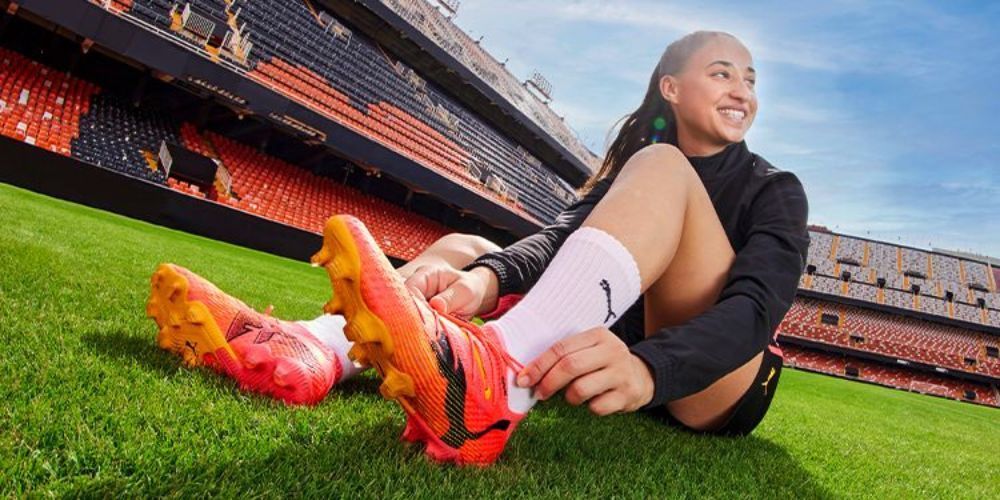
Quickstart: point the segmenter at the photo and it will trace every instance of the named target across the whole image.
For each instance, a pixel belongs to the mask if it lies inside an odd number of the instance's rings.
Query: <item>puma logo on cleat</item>
[[[185,341],[185,347],[189,348],[192,352],[193,354],[197,355],[197,351],[196,349],[197,343],[190,341]]]
[[[448,337],[442,334],[433,345],[438,364],[439,371],[447,382],[444,404],[449,425],[448,430],[440,438],[446,444],[456,449],[462,446],[466,441],[479,439],[491,431],[496,430],[504,431],[508,429],[511,423],[508,419],[503,419],[493,422],[481,431],[473,431],[468,428],[465,421],[465,399],[467,387],[464,367],[459,360],[455,358]]]
[[[227,342],[234,339],[253,332],[255,335],[254,343],[258,344],[270,341],[275,334],[281,333],[279,330],[267,324],[263,324],[241,311],[233,321],[226,335]]]
[[[613,312],[612,308],[611,297],[611,292],[610,283],[605,279],[600,280],[600,286],[604,291],[606,296],[607,306],[607,313],[606,317],[604,321],[606,323],[613,318],[617,318],[617,314]]]

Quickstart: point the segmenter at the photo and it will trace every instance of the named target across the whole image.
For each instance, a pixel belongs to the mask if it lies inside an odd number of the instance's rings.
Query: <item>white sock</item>
[[[357,364],[348,357],[348,353],[353,344],[344,334],[344,328],[347,319],[340,315],[324,314],[313,320],[297,322],[327,346],[334,351],[342,367],[342,373],[338,383],[363,371],[366,367]]]
[[[611,326],[641,295],[641,282],[638,268],[632,255],[617,239],[602,230],[583,226],[568,237],[538,281],[518,304],[500,318],[486,325],[495,329],[513,358],[523,364],[528,364],[559,340],[598,326]],[[513,382],[514,373],[509,374],[509,405],[513,411],[524,413],[536,402],[528,388],[519,388]]]

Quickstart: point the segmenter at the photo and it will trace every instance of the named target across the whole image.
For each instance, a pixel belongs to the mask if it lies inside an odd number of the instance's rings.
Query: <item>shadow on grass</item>
[[[373,375],[373,371],[369,370],[334,386],[331,390],[341,397],[350,397],[363,394],[370,395],[378,395],[381,382],[377,377]]]
[[[153,339],[134,336],[121,331],[114,332],[92,332],[81,335],[81,340],[100,356],[125,364],[136,364],[142,368],[160,375],[173,375],[182,370],[186,370],[179,357],[159,348]],[[333,387],[331,391],[339,397],[350,397],[363,394],[372,394],[377,395],[380,382],[370,370]],[[198,374],[207,382],[213,385],[231,385],[234,383],[228,378],[205,367],[189,370]],[[252,395],[270,401],[269,397],[261,395]]]
[[[657,424],[651,429],[640,415],[624,416],[609,425],[593,417],[542,408],[536,423],[529,417],[497,464],[487,468],[443,466],[427,461],[419,446],[398,441],[402,426],[399,417],[382,417],[363,426],[332,426],[317,432],[289,430],[276,438],[294,443],[280,446],[262,456],[217,460],[218,453],[203,456],[187,470],[157,477],[127,478],[78,485],[71,494],[110,496],[139,489],[143,495],[193,496],[318,497],[525,497],[584,497],[613,496],[638,497],[765,497],[830,498],[830,494],[778,444],[753,436],[735,439],[693,435]],[[174,481],[176,477],[186,478],[185,482]]]
[[[86,333],[81,336],[82,341],[100,356],[122,362],[137,363],[142,367],[150,371],[168,375],[176,373],[182,365],[178,357],[161,350],[156,344],[155,337],[140,337],[128,334],[122,331],[108,332],[100,332],[96,331]]]
[[[499,463],[486,469],[460,468],[432,464],[423,457],[419,446],[399,442],[402,425],[399,418],[382,418],[361,426],[332,425],[305,433],[292,427],[275,438],[297,444],[283,444],[261,456],[218,459],[221,450],[205,454],[186,471],[161,477],[116,477],[74,485],[74,493],[89,496],[143,490],[143,494],[180,496],[214,494],[225,496],[250,493],[255,496],[366,496],[376,494],[391,496],[526,496],[765,496],[823,498],[832,496],[782,447],[761,437],[727,438],[696,435],[664,425],[660,420],[644,415],[619,415],[598,419],[581,410],[556,401],[541,403],[521,425]],[[179,362],[149,341],[120,332],[84,334],[83,340],[102,356],[139,364],[151,370],[172,375],[179,369]],[[321,405],[369,406],[357,398],[371,398],[377,394],[379,381],[368,372],[333,388],[336,394]],[[208,383],[227,383],[208,370],[199,370]],[[287,411],[280,407],[258,409],[267,413]],[[191,478],[188,483],[178,484],[170,476]]]

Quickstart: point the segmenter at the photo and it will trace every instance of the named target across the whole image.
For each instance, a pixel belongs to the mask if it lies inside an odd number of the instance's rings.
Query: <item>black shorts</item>
[[[770,348],[764,350],[760,367],[751,386],[739,400],[726,421],[717,429],[706,431],[702,431],[691,429],[676,419],[663,407],[652,411],[656,416],[665,420],[668,424],[678,426],[694,432],[705,434],[728,436],[744,436],[750,434],[763,419],[768,410],[778,384],[782,367],[783,357],[775,353]]]

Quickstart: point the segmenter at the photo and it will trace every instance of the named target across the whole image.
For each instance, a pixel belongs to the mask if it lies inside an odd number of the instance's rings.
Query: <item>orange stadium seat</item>
[[[71,142],[78,136],[81,116],[89,112],[89,98],[99,91],[96,86],[30,60],[13,51],[0,48],[0,133],[5,135],[66,156],[71,155]]]
[[[54,70],[12,51],[0,48],[0,133],[65,155],[71,156],[133,176],[165,184],[176,191],[204,199],[208,194],[198,187],[172,178],[155,169],[154,155],[163,140],[182,144],[188,149],[220,161],[230,172],[237,198],[222,195],[217,202],[309,231],[319,233],[326,218],[335,213],[351,213],[365,222],[388,254],[406,260],[412,259],[437,239],[451,231],[446,227],[409,211],[314,174],[216,134],[202,135],[193,125],[186,123],[178,127],[164,117],[133,107],[115,95],[101,92],[97,85]]]
[[[786,345],[783,349],[786,365],[845,378],[858,379],[877,384],[900,389],[930,394],[955,399],[969,400],[992,406],[1000,406],[1000,396],[996,387],[898,367],[852,358],[847,358],[841,355]],[[974,399],[966,396],[974,393]]]
[[[804,297],[797,297],[778,329],[780,335],[800,338],[937,366],[944,368],[986,375],[995,377],[1000,376],[1000,359],[989,355],[987,347],[997,348],[1000,344],[1000,337],[974,331],[847,305]],[[823,321],[823,314],[834,320],[829,324]]]
[[[232,176],[233,189],[240,197],[239,201],[226,203],[280,222],[318,233],[329,216],[338,213],[352,214],[365,222],[377,240],[388,254],[406,260],[411,259],[440,237],[450,232],[446,227],[387,202],[364,195],[356,190],[264,154],[248,146],[213,133],[206,133],[204,143],[215,151]],[[182,127],[182,133],[196,141],[193,128],[186,125]]]
[[[240,20],[254,45],[247,66],[247,76],[330,119],[364,135],[483,196],[489,197],[525,217],[542,223],[551,222],[559,211],[575,198],[573,190],[536,158],[449,95],[390,57],[378,44],[359,33],[341,37],[327,28],[334,17],[326,12],[322,21],[304,2],[289,0],[266,2],[230,1],[229,11],[240,11]],[[134,0],[128,14],[163,27],[170,27],[170,4],[161,0]],[[196,0],[191,4],[219,19],[226,19],[226,7],[222,1]],[[558,120],[547,120],[548,125],[562,130],[567,127]],[[547,117],[555,115],[542,106]]]

